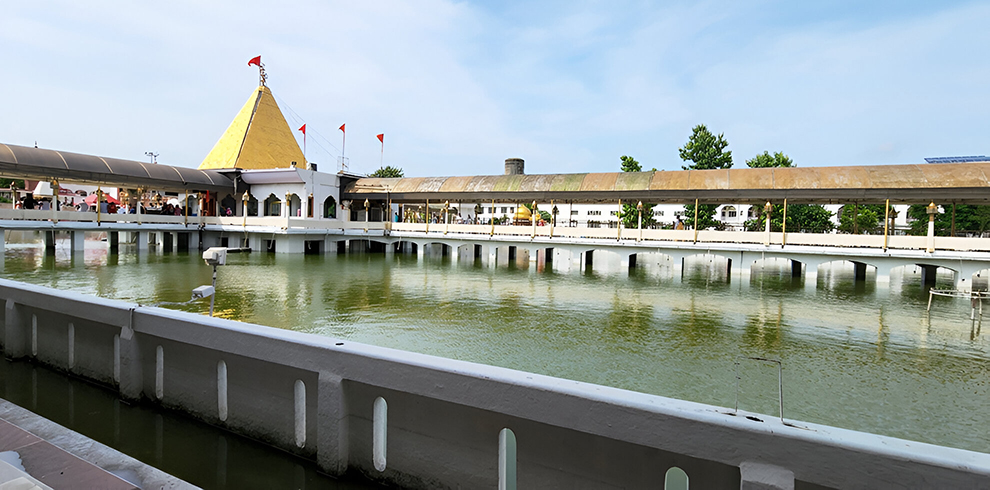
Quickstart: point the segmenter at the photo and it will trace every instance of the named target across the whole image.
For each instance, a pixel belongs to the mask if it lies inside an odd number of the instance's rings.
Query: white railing
[[[768,235],[764,232],[698,230],[668,230],[625,228],[609,228],[489,225],[431,223],[397,223],[374,221],[348,221],[337,219],[303,218],[280,216],[259,217],[255,216],[205,217],[144,214],[108,214],[104,213],[42,210],[0,209],[0,220],[22,221],[112,223],[258,227],[323,232],[373,232],[377,235],[384,231],[415,233],[426,233],[456,238],[466,235],[483,235],[516,238],[551,239],[555,238],[632,241],[648,244],[652,242],[690,242],[705,243],[813,246],[907,250],[927,250],[927,237],[896,235],[885,237],[881,235],[823,234],[773,232]],[[934,237],[935,250],[952,251],[990,251],[990,238]]]

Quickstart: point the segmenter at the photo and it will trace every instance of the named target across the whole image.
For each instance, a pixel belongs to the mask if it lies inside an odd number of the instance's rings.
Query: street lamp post
[[[250,199],[250,194],[246,190],[242,196],[242,212],[243,218],[242,227],[246,227],[246,218],[248,214],[248,202]]]
[[[938,207],[933,201],[927,206],[926,210],[929,216],[927,243],[926,251],[929,253],[935,252],[934,239],[935,216],[938,212]]]
[[[533,229],[532,230],[532,236],[534,239],[536,234],[537,220],[539,215],[538,213],[537,204],[535,200],[532,202],[531,213],[531,220]]]
[[[770,235],[771,231],[771,223],[770,225],[771,218],[772,204],[768,201],[767,201],[764,208],[765,216],[765,245],[769,246],[771,237]]]
[[[366,210],[365,219],[365,226],[364,230],[367,234],[368,229],[369,215],[369,209],[370,203],[368,199],[367,198],[364,202],[365,212]]]
[[[640,200],[637,205],[638,219],[638,224],[639,236],[637,241],[642,241],[642,218],[643,204]]]

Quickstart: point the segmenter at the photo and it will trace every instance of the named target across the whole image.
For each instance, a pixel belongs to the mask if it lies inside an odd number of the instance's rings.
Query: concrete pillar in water
[[[460,247],[456,246],[450,246],[450,257],[452,262],[455,263],[459,260],[460,256]]]
[[[498,247],[493,245],[488,245],[487,250],[488,250],[487,261],[487,265],[490,267],[497,267],[497,261]]]
[[[974,275],[984,269],[981,264],[975,263],[969,263],[967,264],[961,264],[959,271],[955,273],[955,288],[964,291],[972,291]]]
[[[5,251],[5,230],[0,229],[0,257]],[[0,261],[0,264],[2,264],[2,261]]]
[[[396,243],[386,243],[385,246],[385,255],[394,255],[395,251]]]
[[[922,283],[925,290],[935,286],[936,282],[937,266],[931,265],[921,264],[920,266],[922,270]]]
[[[119,232],[113,231],[108,233],[108,239],[109,251],[112,255],[119,252]]]
[[[854,277],[855,281],[865,281],[866,277],[866,272],[867,264],[860,262],[853,262],[854,266]]]
[[[417,249],[417,256],[418,260],[422,260],[425,258],[426,250],[426,245],[424,244],[418,244]]]
[[[55,231],[53,230],[48,230],[44,232],[45,249],[45,253],[49,255],[54,255],[56,246]]]
[[[72,254],[80,254],[84,252],[85,244],[85,232],[81,230],[78,230],[70,232],[71,240],[71,250]]]
[[[139,253],[148,250],[149,238],[149,232],[143,231],[136,231],[136,246]]]

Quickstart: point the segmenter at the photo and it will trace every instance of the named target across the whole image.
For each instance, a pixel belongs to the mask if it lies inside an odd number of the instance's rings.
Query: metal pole
[[[694,243],[697,243],[698,237],[698,212],[699,200],[697,197],[695,201],[694,216]]]
[[[429,233],[430,212],[429,205],[429,199],[427,199],[426,202],[426,207],[424,215],[424,217],[426,225],[426,233]]]
[[[213,266],[213,271],[212,286],[214,290],[213,294],[209,297],[211,298],[210,305],[210,312],[209,314],[212,318],[214,311],[214,302],[216,294],[217,269],[217,264]]]
[[[184,226],[188,226],[189,207],[188,192],[184,190],[184,198],[183,203],[184,211]]]
[[[886,198],[885,209],[885,214],[884,237],[884,251],[886,251],[888,247],[889,222],[889,212],[890,200]]]
[[[101,223],[101,214],[100,210],[102,198],[102,191],[100,186],[98,186],[97,195],[96,205],[97,211],[97,221],[99,227]]]
[[[621,240],[622,217],[622,207],[621,198],[618,201],[619,210],[617,216],[617,240]]]
[[[786,244],[786,228],[787,206],[787,199],[785,196],[783,206],[782,229],[782,249]]]
[[[552,198],[550,203],[551,209],[551,214],[552,212],[550,227],[550,233],[549,235],[551,239],[553,236],[554,227],[557,216],[556,209],[558,208],[554,205],[554,201]]]

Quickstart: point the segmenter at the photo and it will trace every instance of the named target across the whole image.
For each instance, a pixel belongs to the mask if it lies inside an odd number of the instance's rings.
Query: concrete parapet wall
[[[520,488],[662,488],[666,472],[675,466],[687,472],[692,488],[980,488],[990,477],[990,455],[805,423],[784,424],[770,416],[731,416],[722,408],[550,377],[349,342],[324,337],[104,299],[0,279],[0,299],[5,303],[0,339],[6,357],[29,358],[117,387],[124,398],[144,398],[316,461],[329,473],[359,472],[381,481],[412,488],[493,488],[513,478]]]

